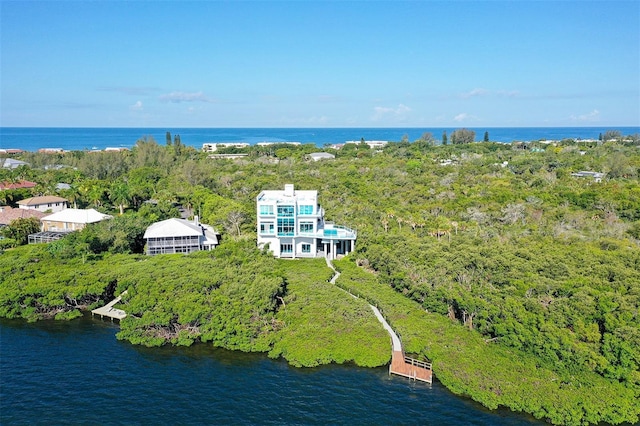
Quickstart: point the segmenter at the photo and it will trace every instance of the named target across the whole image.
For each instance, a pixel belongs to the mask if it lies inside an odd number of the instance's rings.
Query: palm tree
[[[74,209],[77,209],[77,202],[81,195],[79,189],[75,184],[71,184],[73,185],[70,185],[69,189],[65,189],[60,191],[62,196],[68,200],[72,205]]]
[[[102,185],[102,181],[93,180],[91,181],[87,181],[80,189],[88,201],[96,207],[100,206],[106,189]]]
[[[122,181],[115,181],[109,189],[109,198],[114,204],[118,205],[119,209],[120,215],[123,215],[125,206],[127,207],[131,199],[130,189],[127,183]]]

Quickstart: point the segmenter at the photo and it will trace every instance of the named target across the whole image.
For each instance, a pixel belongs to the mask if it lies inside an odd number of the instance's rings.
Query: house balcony
[[[325,223],[323,228],[318,229],[318,237],[331,240],[335,239],[340,240],[355,240],[357,237],[357,232],[354,230],[344,226],[335,225],[330,223]]]

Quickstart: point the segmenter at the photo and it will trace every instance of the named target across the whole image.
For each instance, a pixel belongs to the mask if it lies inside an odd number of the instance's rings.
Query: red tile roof
[[[48,214],[35,210],[21,209],[4,206],[0,214],[0,225],[8,225],[14,220],[21,218],[25,218],[34,217],[40,219]]]
[[[38,185],[34,182],[26,181],[27,180],[22,180],[20,181],[15,183],[4,181],[6,182],[0,182],[0,190],[20,189],[27,188],[32,188]]]

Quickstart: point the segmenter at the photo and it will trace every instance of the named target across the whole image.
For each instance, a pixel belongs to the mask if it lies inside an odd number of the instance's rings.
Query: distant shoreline
[[[103,150],[107,148],[132,148],[138,139],[152,138],[159,144],[165,144],[168,131],[173,139],[178,134],[184,145],[200,149],[204,143],[234,142],[243,142],[252,145],[261,142],[295,142],[314,144],[319,147],[360,139],[399,142],[405,137],[411,142],[418,140],[428,131],[436,141],[441,141],[444,132],[448,135],[455,130],[464,126],[457,127],[355,128],[170,128],[90,128],[86,127],[66,128],[44,127],[0,127],[0,149],[19,149],[35,153],[40,149],[59,149],[67,151]],[[600,134],[610,130],[619,130],[624,136],[640,133],[640,126],[620,127],[597,126],[599,127],[466,127],[476,132],[475,139],[481,142],[488,131],[489,141],[503,143],[570,139],[597,140]]]

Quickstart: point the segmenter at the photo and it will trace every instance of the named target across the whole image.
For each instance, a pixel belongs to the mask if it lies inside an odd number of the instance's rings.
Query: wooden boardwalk
[[[388,323],[381,313],[378,308],[370,304],[369,305],[377,318],[391,337],[392,343],[392,360],[389,369],[389,374],[393,374],[424,382],[431,384],[433,376],[431,363],[421,361],[405,356],[400,339]],[[334,285],[340,274],[335,269],[327,257],[327,264],[335,273],[330,282]],[[349,293],[352,297],[357,298],[354,294]]]
[[[395,374],[415,380],[422,381],[431,384],[432,382],[432,375],[431,364],[413,359],[413,358],[406,357],[402,351],[394,351],[392,355],[392,361],[390,365],[389,372],[391,374]]]
[[[389,369],[389,374],[394,374],[416,380],[422,381],[431,384],[432,382],[432,373],[431,364],[405,356],[400,339],[390,326],[376,307],[372,305],[370,305],[376,316],[390,335],[392,340],[392,360]]]
[[[98,308],[92,310],[92,315],[100,315],[102,318],[106,316],[112,319],[116,319],[121,320],[127,316],[126,311],[112,307],[120,301],[122,296],[127,293],[126,289],[124,292],[106,305],[102,307]]]

